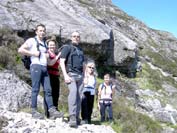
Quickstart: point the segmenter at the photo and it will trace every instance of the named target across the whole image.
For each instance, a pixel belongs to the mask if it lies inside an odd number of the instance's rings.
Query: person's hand
[[[33,56],[39,57],[40,55],[40,51],[33,51],[32,53],[32,57]]]
[[[100,105],[98,101],[97,107],[100,111]]]
[[[85,77],[83,81],[83,82],[86,86],[88,83],[88,78]]]
[[[68,75],[65,75],[64,77],[65,83],[71,83],[72,82],[72,78]]]
[[[49,53],[46,53],[46,57],[48,60],[49,56]]]

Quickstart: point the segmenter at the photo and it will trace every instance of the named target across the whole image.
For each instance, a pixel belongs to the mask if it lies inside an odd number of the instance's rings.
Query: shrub
[[[8,125],[8,119],[6,117],[2,116],[0,116],[0,130],[1,132],[2,128]]]
[[[3,69],[4,68],[9,69],[13,69],[15,65],[16,59],[14,57],[12,50],[8,49],[10,48],[5,47],[1,46],[3,47],[0,47],[0,68]]]

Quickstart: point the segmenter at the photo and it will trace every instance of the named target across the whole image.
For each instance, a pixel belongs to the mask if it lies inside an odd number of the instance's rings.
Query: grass
[[[137,132],[146,133],[160,133],[162,128],[158,122],[154,121],[149,117],[140,113],[133,111],[135,110],[130,109],[130,107],[125,105],[126,102],[124,97],[121,97],[117,99],[114,101],[113,111],[114,109],[114,117],[115,121],[113,125],[112,126],[115,131],[119,133],[133,133]]]
[[[145,64],[142,64],[142,68],[143,68],[141,72],[137,73],[137,77],[133,79],[129,79],[137,83],[140,88],[143,89],[149,89],[158,91],[159,90],[163,90],[163,89],[162,85],[165,84],[171,85],[172,86],[177,87],[177,86],[176,82],[172,77],[168,76],[167,77],[161,74],[160,70],[155,70],[151,69],[149,65],[147,63],[143,63]]]
[[[156,65],[158,67],[164,70],[164,71],[174,75],[177,75],[177,60],[173,58],[167,56],[169,55],[166,55],[166,52],[162,50],[159,50],[159,52],[153,52],[151,49],[147,48],[146,49],[142,51],[141,55],[146,55],[151,59],[151,63]]]
[[[153,120],[149,117],[143,114],[134,111],[134,105],[123,96],[118,96],[120,97],[113,97],[113,116],[114,120],[112,123],[106,122],[101,123],[99,120],[100,120],[100,116],[97,116],[96,120],[92,122],[95,124],[98,125],[107,125],[111,126],[116,133],[136,133],[134,132],[141,133],[160,133],[162,129],[161,125],[157,122]],[[97,78],[97,83],[99,84],[103,82],[103,79],[99,78]],[[153,84],[149,83],[150,84],[146,86],[148,87],[153,86]],[[96,108],[97,106],[97,102],[96,100],[94,104]],[[98,111],[99,112],[98,108],[96,111]]]

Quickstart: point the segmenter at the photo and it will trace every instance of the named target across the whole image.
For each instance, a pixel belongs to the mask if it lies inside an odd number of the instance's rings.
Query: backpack
[[[83,66],[84,57],[81,53],[80,55],[78,48],[75,47],[77,46],[69,45],[63,45],[60,49],[60,50],[64,47],[66,46],[69,47],[70,50],[68,51],[70,51],[66,59],[65,63],[67,71],[68,72],[74,72],[78,73],[82,72]]]
[[[102,85],[101,87],[101,91],[104,90],[102,89],[107,87],[103,84],[105,83],[100,84]],[[110,84],[111,88],[112,91],[113,89],[113,84]],[[112,98],[112,95],[111,96]]]
[[[30,70],[31,61],[30,56],[24,55],[23,55],[21,59],[21,60],[23,63],[24,67],[28,70]],[[40,43],[38,41],[36,37],[34,38],[37,44],[37,50],[40,51],[39,48]],[[45,46],[47,49],[46,43]],[[40,59],[40,56],[39,57]]]
[[[24,55],[24,57],[23,55],[21,59],[23,63],[23,64],[28,71],[30,68],[31,61],[30,56],[28,56]]]

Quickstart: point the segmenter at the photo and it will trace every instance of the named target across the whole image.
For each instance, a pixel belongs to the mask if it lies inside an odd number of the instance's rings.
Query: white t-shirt
[[[100,84],[99,88],[103,88],[101,90],[101,92],[100,100],[112,100],[112,85],[107,85],[103,83],[104,84]]]
[[[41,53],[40,56],[40,58],[35,56],[31,56],[31,65],[34,64],[39,64],[45,66],[47,66],[47,59],[46,54],[47,48],[45,46],[44,40],[43,42],[39,40],[38,41],[39,43],[43,45],[44,46],[39,45],[39,49]],[[25,43],[29,46],[29,50],[32,51],[38,51],[37,48],[37,43],[35,39],[36,38],[29,38]]]
[[[94,76],[90,76],[88,79],[88,82],[85,86],[84,84],[84,88],[83,92],[87,92],[85,91],[90,92],[90,95],[95,95],[96,79]]]

